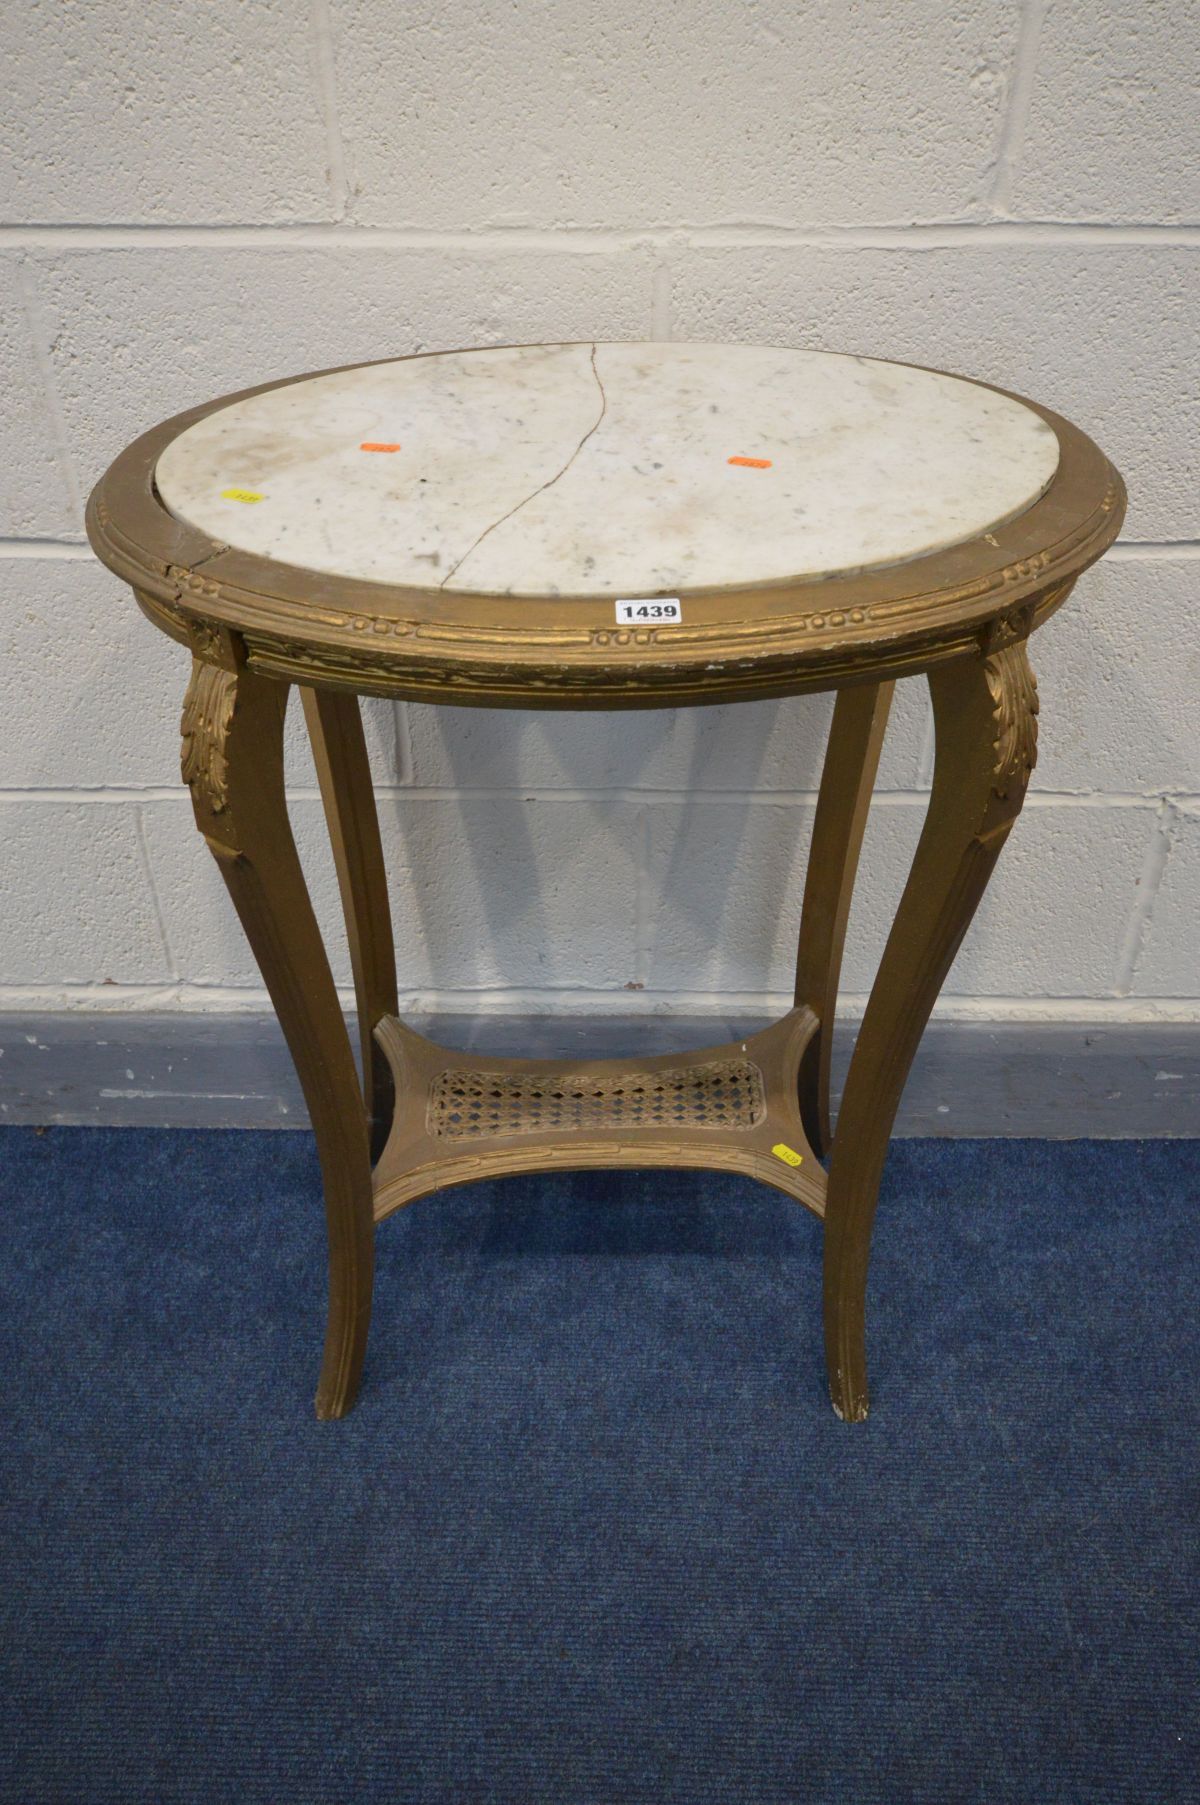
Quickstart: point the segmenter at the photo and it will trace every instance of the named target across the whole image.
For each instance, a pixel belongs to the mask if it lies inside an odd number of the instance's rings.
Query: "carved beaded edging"
[[[622,698],[688,698],[716,688],[727,694],[778,693],[782,678],[805,678],[797,687],[814,687],[877,662],[880,636],[899,650],[888,668],[923,668],[929,657],[967,649],[973,636],[985,657],[1040,623],[1077,575],[1105,549],[1119,525],[1124,490],[1118,474],[1098,456],[1077,430],[1047,414],[1063,446],[1058,479],[1067,482],[1057,519],[1071,522],[1052,545],[1031,545],[1025,531],[1026,554],[965,575],[961,547],[948,550],[946,572],[963,572],[958,581],[936,582],[942,568],[919,560],[918,588],[892,595],[835,594],[821,582],[807,610],[774,613],[763,591],[727,597],[728,614],[679,628],[622,633],[585,615],[576,625],[567,610],[553,625],[516,610],[503,624],[424,618],[418,596],[394,596],[405,615],[373,613],[364,585],[324,583],[320,603],[297,592],[277,593],[268,561],[238,560],[233,581],[222,567],[229,546],[209,540],[194,559],[181,552],[197,538],[170,523],[146,472],[189,417],[163,425],[127,449],[93,491],[88,508],[88,534],[101,559],[137,589],[142,607],[159,628],[184,641],[198,622],[237,632],[273,675],[379,689],[501,697],[515,705],[524,693],[535,706],[554,689],[577,701],[620,706]],[[1038,591],[1029,623],[1006,624],[1016,613],[1008,598],[1019,588]],[[1000,559],[1010,529],[984,536]],[[228,665],[228,658],[199,647],[201,658]]]
[[[232,722],[236,692],[236,675],[214,665],[196,661],[185,698],[181,722],[182,748],[182,777],[196,799],[204,802],[213,814],[220,814],[228,805],[228,770],[224,747],[226,737]]]
[[[319,612],[275,595],[270,602],[303,622],[378,640],[416,639],[456,653],[503,644],[526,655],[540,651],[564,652],[570,649],[629,652],[672,645],[682,654],[723,659],[736,655],[733,643],[745,637],[761,655],[768,642],[899,621],[959,601],[983,599],[1017,583],[1035,581],[1076,541],[1086,539],[1095,517],[1110,514],[1120,495],[1119,485],[1110,480],[1092,518],[1062,542],[1011,563],[953,591],[930,592],[862,606],[830,607],[780,617],[774,621],[725,621],[683,631],[675,630],[553,627],[509,629],[445,623],[436,625],[410,617],[372,614],[339,607]],[[167,574],[179,589],[198,597],[229,600],[228,591],[210,574],[172,564]],[[309,661],[319,669],[326,648],[308,643]],[[1010,639],[1030,630],[1015,624]],[[1018,615],[1007,611],[1000,620],[1017,622]],[[989,651],[996,642],[993,636],[984,642]]]

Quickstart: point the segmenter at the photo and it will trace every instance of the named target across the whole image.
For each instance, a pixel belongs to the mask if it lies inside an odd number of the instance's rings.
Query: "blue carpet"
[[[320,1426],[310,1411],[323,1321],[322,1228],[312,1141],[303,1134],[11,1129],[0,1135],[3,1369],[8,1383],[0,1658],[5,1678],[0,1797],[20,1804],[502,1802],[506,1805],[735,1805],[1198,1800],[1196,1733],[1199,1143],[898,1142],[892,1149],[877,1229],[870,1323],[875,1412],[861,1428],[837,1423],[821,1378],[818,1223],[773,1192],[730,1177],[583,1174],[485,1184],[421,1203],[384,1225],[367,1379],[356,1413]]]

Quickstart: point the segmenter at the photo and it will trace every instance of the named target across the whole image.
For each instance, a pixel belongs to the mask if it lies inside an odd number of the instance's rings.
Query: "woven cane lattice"
[[[532,1072],[515,1075],[496,1070],[443,1071],[430,1084],[426,1129],[434,1137],[454,1139],[582,1130],[618,1130],[635,1128],[748,1129],[762,1121],[766,1110],[760,1069],[750,1060],[732,1059],[676,1069],[650,1071],[634,1068],[601,1078],[580,1073]]]

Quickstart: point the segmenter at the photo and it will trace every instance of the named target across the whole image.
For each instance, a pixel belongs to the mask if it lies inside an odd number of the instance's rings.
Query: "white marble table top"
[[[657,343],[586,343],[455,352],[374,365],[301,381],[219,409],[180,434],[159,458],[155,481],[167,509],[223,544],[319,572],[450,592],[633,598],[828,576],[896,564],[980,535],[1029,507],[1048,486],[1058,465],[1058,437],[1038,414],[986,387],[874,359],[755,346]]]

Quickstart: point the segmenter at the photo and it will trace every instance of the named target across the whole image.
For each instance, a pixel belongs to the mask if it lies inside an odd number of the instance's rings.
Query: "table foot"
[[[284,791],[283,728],[288,686],[255,675],[242,665],[236,645],[228,638],[215,648],[223,663],[195,661],[182,714],[182,775],[190,787],[197,824],[215,858],[272,999],[298,1073],[316,1137],[324,1187],[329,1257],[329,1289],[326,1337],[316,1400],[318,1418],[341,1417],[353,1403],[363,1364],[370,1315],[374,1248],[367,1115],[343,1015],[289,824]]]
[[[858,1036],[835,1129],[829,1170],[824,1259],[824,1302],[827,1364],[834,1410],[845,1421],[862,1421],[869,1411],[865,1343],[865,1297],[870,1240],[879,1186],[896,1111],[925,1024],[1021,806],[1036,754],[1037,690],[1023,641],[989,654],[933,669],[929,676],[936,731],[935,771],[927,818]]]

